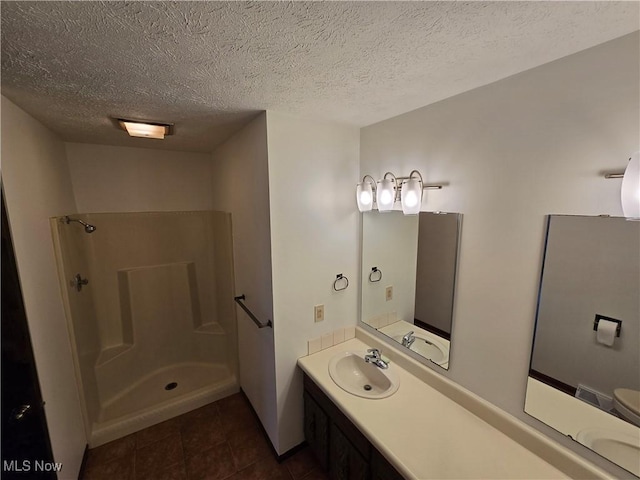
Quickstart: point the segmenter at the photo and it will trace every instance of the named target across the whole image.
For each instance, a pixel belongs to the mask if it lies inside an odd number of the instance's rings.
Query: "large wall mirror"
[[[539,295],[538,310],[525,405],[526,412],[640,477],[640,222],[608,217],[549,216],[547,227],[547,237]]]
[[[381,213],[373,211],[363,215],[362,245],[362,279],[361,320],[413,352],[447,370],[450,359],[450,347],[457,264],[462,215],[455,213],[441,213],[421,212],[417,215],[406,215],[397,211]]]

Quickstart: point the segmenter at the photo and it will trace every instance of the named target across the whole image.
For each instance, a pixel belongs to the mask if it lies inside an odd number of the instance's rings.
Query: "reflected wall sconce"
[[[621,193],[621,202],[624,217],[630,220],[640,220],[640,152],[637,152],[632,155],[626,168],[623,173],[613,173],[605,174],[606,179],[622,178]]]
[[[372,211],[374,202],[379,212],[391,212],[396,201],[400,200],[404,215],[414,215],[419,213],[424,195],[424,189],[442,189],[443,184],[435,184],[425,185],[420,171],[414,170],[406,177],[396,177],[392,172],[386,172],[383,178],[376,183],[370,175],[365,175],[361,183],[357,184],[356,193],[358,208],[360,212]]]
[[[629,219],[640,220],[640,152],[636,152],[632,156],[627,166],[623,177],[621,189],[621,200],[624,216]]]

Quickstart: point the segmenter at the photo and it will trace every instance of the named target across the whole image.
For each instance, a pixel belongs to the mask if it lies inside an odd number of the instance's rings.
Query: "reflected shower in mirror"
[[[460,228],[462,215],[455,213],[440,213],[422,212],[418,215],[405,215],[400,211],[385,213],[369,212],[363,216],[362,249],[362,281],[361,320],[422,357],[446,369],[450,360],[451,331]]]
[[[608,217],[554,216],[548,217],[546,245],[540,286],[538,310],[525,405],[526,412],[640,477],[640,222]]]

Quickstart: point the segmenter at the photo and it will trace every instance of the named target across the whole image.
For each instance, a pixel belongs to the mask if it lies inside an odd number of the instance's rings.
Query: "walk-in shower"
[[[200,211],[196,212],[123,213],[82,214],[51,219],[51,223],[70,335],[90,446],[94,447],[216,400],[237,391],[237,338],[233,297],[233,265],[230,215],[222,212]],[[80,223],[85,230],[71,227],[72,222]]]

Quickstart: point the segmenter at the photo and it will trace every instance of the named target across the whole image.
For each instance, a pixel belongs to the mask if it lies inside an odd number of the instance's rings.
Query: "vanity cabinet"
[[[305,437],[311,449],[320,463],[332,480],[402,480],[403,478],[385,458],[372,446],[368,440],[310,378],[305,373],[304,378],[304,429]]]
[[[369,480],[370,476],[368,461],[366,457],[362,455],[336,425],[332,422],[331,426],[329,446],[329,452],[330,465],[329,472],[331,480]]]

